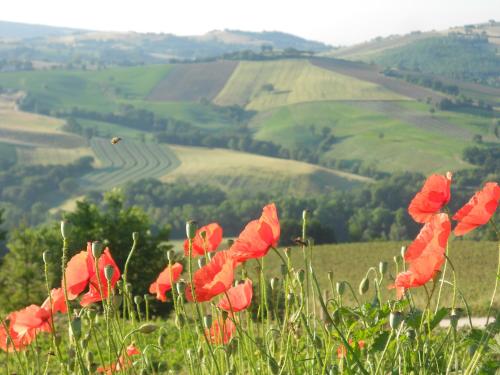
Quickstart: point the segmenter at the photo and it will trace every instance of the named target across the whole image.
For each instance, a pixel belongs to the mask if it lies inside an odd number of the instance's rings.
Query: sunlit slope
[[[266,61],[254,62],[244,61],[240,63],[226,85],[215,99],[215,103],[221,105],[240,105],[250,109],[259,111],[281,106],[303,102],[357,100],[404,100],[408,98],[390,91],[379,85],[373,83],[360,80],[315,66],[307,60],[281,60],[279,61]]]
[[[277,191],[298,196],[314,193],[335,190],[345,190],[361,184],[370,183],[371,179],[348,173],[333,170],[297,161],[274,158],[224,149],[210,149],[197,147],[175,146],[169,146],[180,160],[180,166],[162,177],[162,181],[173,181],[179,178],[183,179],[188,183],[201,183],[219,186],[223,189],[239,188],[246,189],[249,193]]]

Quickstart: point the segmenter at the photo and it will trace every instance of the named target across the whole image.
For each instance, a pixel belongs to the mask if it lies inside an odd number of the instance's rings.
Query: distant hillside
[[[199,36],[177,36],[172,34],[154,33],[87,31],[0,21],[0,60],[40,60],[88,67],[98,65],[133,65],[165,62],[171,59],[205,59],[245,50],[259,52],[262,48],[278,50],[292,49],[315,52],[324,52],[332,48],[328,45],[289,34],[275,31],[271,32],[251,32],[236,30],[215,30]]]
[[[81,31],[76,29],[30,24],[21,23],[4,21],[0,21],[0,38],[9,39],[21,39],[42,38],[65,35],[72,34]]]

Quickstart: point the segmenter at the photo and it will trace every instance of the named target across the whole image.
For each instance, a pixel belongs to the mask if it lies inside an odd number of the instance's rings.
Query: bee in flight
[[[118,144],[122,139],[123,138],[117,137],[113,137],[111,140],[111,144]]]

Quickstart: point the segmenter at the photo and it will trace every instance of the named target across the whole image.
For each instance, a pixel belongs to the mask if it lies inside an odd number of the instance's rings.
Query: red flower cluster
[[[218,247],[222,240],[223,234],[222,228],[219,224],[215,223],[211,223],[197,230],[195,237],[192,242],[192,257],[198,255],[202,256],[209,252],[213,252],[217,250]],[[189,256],[189,241],[186,239],[184,243],[184,248],[185,256]]]
[[[99,257],[97,267],[96,267],[93,255],[91,249],[92,245],[89,241],[87,245],[87,250],[77,254],[68,262],[65,274],[67,291],[69,300],[74,300],[89,286],[88,292],[84,294],[80,302],[83,307],[93,303],[98,302],[108,297],[108,287],[104,272],[105,266],[112,266],[114,270],[112,280],[110,281],[111,287],[113,290],[120,277],[120,271],[113,258],[108,248],[104,250],[103,254]]]
[[[347,351],[346,347],[342,344],[337,348],[337,358],[340,359],[345,358],[347,355]],[[364,340],[360,340],[356,343],[353,346],[353,340],[349,338],[348,342],[350,346],[355,348],[357,346],[361,351],[365,346],[365,342]]]
[[[446,176],[438,175],[433,175],[428,178],[421,190],[416,195],[409,205],[408,211],[414,220],[424,225],[417,237],[409,247],[405,255],[405,260],[409,265],[408,270],[397,275],[394,285],[390,286],[397,289],[398,298],[402,297],[406,289],[424,285],[434,277],[445,261],[445,250],[451,230],[451,223],[447,214],[439,212],[450,200],[451,173],[447,172]],[[455,235],[459,236],[465,234],[478,227],[487,223],[493,215],[500,199],[500,188],[497,183],[490,182],[485,185],[483,189],[475,194],[453,217],[458,223],[454,230]]]
[[[171,289],[173,284],[179,279],[183,269],[182,265],[180,263],[176,263],[171,266],[167,266],[164,271],[160,273],[156,281],[151,284],[150,287],[149,292],[156,295],[157,299],[163,302],[167,302],[166,292]]]

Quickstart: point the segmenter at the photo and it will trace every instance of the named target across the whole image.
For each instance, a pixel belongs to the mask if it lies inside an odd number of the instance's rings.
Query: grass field
[[[88,156],[96,158],[95,157],[91,149],[86,147],[68,149],[60,148],[36,147],[24,147],[20,146],[16,148],[16,154],[18,163],[25,165],[63,165],[72,163],[80,158]],[[95,166],[99,166],[99,161],[96,160]]]
[[[450,169],[455,170],[471,166],[461,160],[462,149],[469,145],[473,134],[478,133],[486,134],[489,130],[488,120],[474,116],[469,117],[449,112],[439,112],[436,119],[431,118],[424,104],[413,102],[354,102],[350,103],[325,102],[321,103],[304,103],[280,108],[259,114],[253,121],[252,126],[256,131],[255,138],[265,140],[272,139],[288,147],[314,147],[321,139],[321,128],[329,127],[338,140],[326,155],[329,159],[362,160],[376,165],[378,169],[387,171],[408,170],[420,171],[426,173]],[[392,116],[387,115],[381,110],[376,110],[379,105],[395,107]],[[313,134],[311,128],[312,124],[315,129]]]
[[[9,163],[14,163],[17,161],[17,157],[16,148],[14,145],[7,143],[0,142],[0,161],[5,161]]]
[[[389,275],[396,276],[396,270],[393,258],[399,254],[402,245],[408,246],[409,242],[402,243],[394,242],[375,242],[371,243],[359,243],[332,245],[320,245],[313,248],[313,266],[323,288],[328,290],[329,284],[327,273],[333,271],[334,281],[348,281],[357,293],[359,283],[363,279],[369,267],[378,267],[379,261],[387,261],[389,265]],[[487,308],[491,295],[494,282],[498,255],[498,244],[493,242],[451,241],[449,256],[456,270],[459,290],[465,297],[473,311],[474,316],[481,316],[486,313]],[[266,259],[266,268],[273,269],[268,276],[281,277],[279,270],[281,262],[277,256],[271,252]],[[293,248],[293,261],[296,268],[303,268],[302,250],[298,248]],[[421,307],[425,307],[425,293],[421,288],[414,293],[416,301]],[[451,306],[452,290],[444,289],[443,298],[444,306]],[[363,301],[371,302],[374,293],[373,282],[366,298],[358,297]],[[394,291],[390,291],[386,288],[392,282],[387,280],[383,288],[383,294],[387,297],[391,292],[394,299]],[[452,274],[448,266],[446,280],[452,280]],[[495,307],[500,311],[500,302],[498,298]],[[354,303],[353,297],[347,297],[348,303]],[[463,303],[459,300],[458,307],[464,307]],[[401,262],[398,268],[401,272]]]
[[[212,149],[178,146],[170,146],[178,157],[181,163],[179,167],[162,178],[163,181],[172,181],[180,177],[191,183],[205,183],[215,185],[224,189],[239,188],[246,188],[249,192],[268,191],[280,191],[286,194],[301,195],[340,189],[341,190],[348,189],[360,184],[369,182],[372,180],[355,175],[323,168],[309,164],[295,161],[267,157],[246,153],[222,149]]]
[[[231,105],[235,104],[259,111],[284,105],[305,102],[336,100],[402,100],[406,98],[373,83],[360,80],[317,67],[306,60],[286,60],[282,61],[258,62],[244,62],[240,63],[224,88],[214,100],[217,105]],[[272,89],[265,89],[265,85],[272,85]]]

